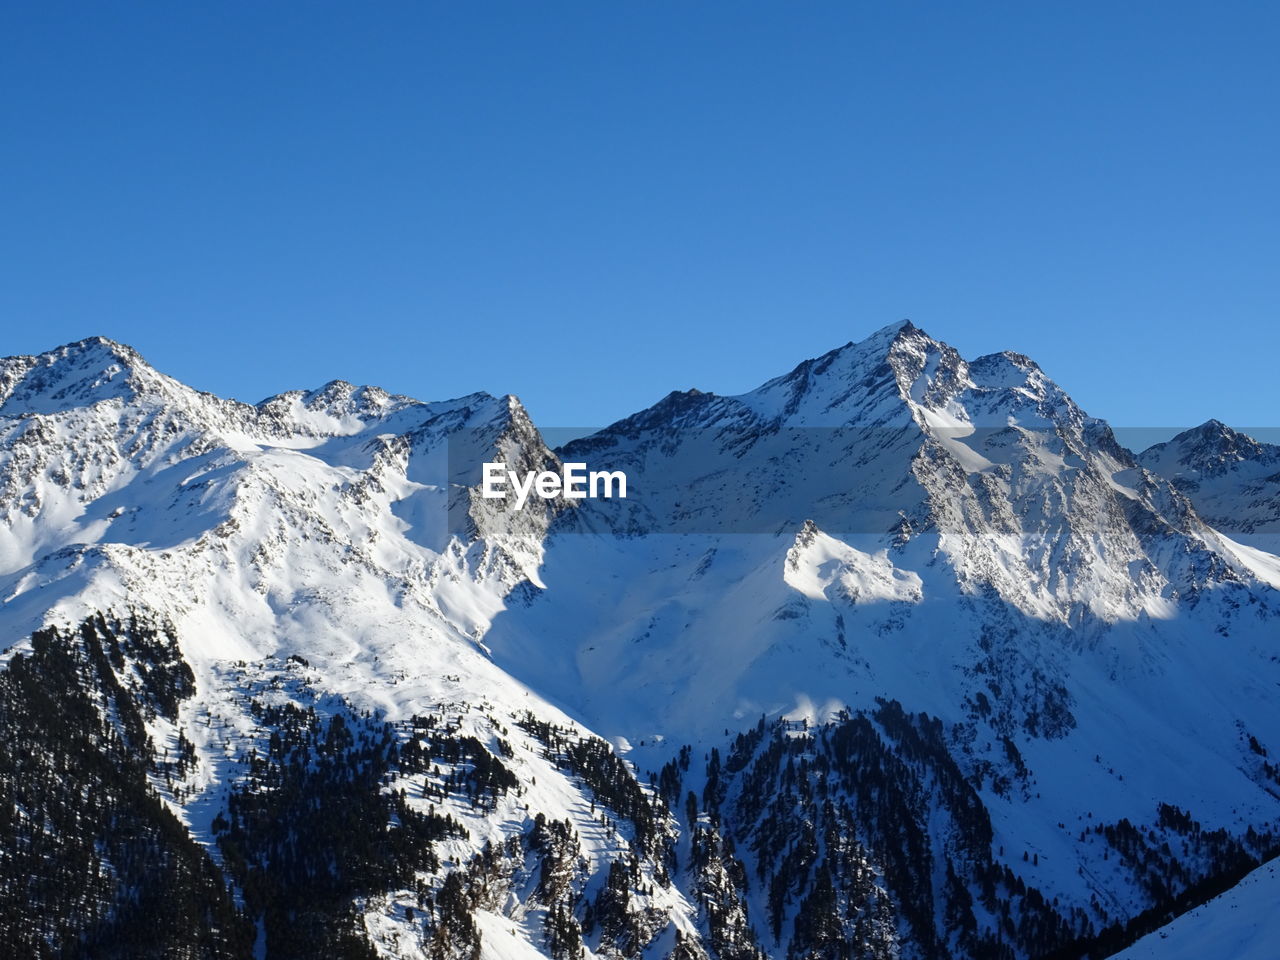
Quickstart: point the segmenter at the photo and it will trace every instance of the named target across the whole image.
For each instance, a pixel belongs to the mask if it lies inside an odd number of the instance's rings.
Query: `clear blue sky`
[[[0,354],[34,352],[97,332],[133,344],[163,370],[201,388],[249,400],[339,377],[431,399],[480,390],[517,393],[544,425],[600,425],[650,403],[675,387],[738,393],[817,354],[905,316],[969,356],[1004,348],[1030,353],[1090,411],[1117,424],[1195,424],[1213,415],[1242,427],[1277,422],[1280,297],[1280,7],[1274,3],[552,2],[11,3],[0,9]]]

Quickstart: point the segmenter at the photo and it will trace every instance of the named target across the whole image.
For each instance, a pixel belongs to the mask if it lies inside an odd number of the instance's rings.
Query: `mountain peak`
[[[0,413],[47,413],[115,398],[135,396],[164,379],[133,348],[102,336],[94,336],[64,345],[36,356],[16,356],[0,360]]]
[[[1211,418],[1199,426],[1183,432],[1180,436],[1239,436],[1239,433],[1221,421],[1215,418]]]
[[[895,339],[899,336],[904,335],[918,334],[928,337],[927,333],[917,326],[909,319],[905,319],[883,326],[862,341],[864,343],[881,339]]]
[[[1280,447],[1260,442],[1216,419],[1210,419],[1200,425],[1182,432],[1169,441],[1154,445],[1141,455],[1144,464],[1155,471],[1167,473],[1173,465],[1182,473],[1192,470],[1213,472],[1228,469],[1232,464],[1242,462],[1260,462],[1269,466],[1280,460]]]
[[[132,347],[103,336],[91,336],[59,347],[33,358],[43,366],[67,366],[88,371],[95,370],[106,372],[115,367],[130,369],[148,366],[139,353]]]
[[[334,379],[304,396],[302,402],[307,409],[328,412],[338,415],[346,413],[366,417],[379,415],[395,398],[379,387],[367,385],[359,386],[345,380]]]
[[[852,341],[810,362],[821,363],[826,360],[828,366],[832,360],[839,356],[852,354],[882,360],[904,349],[909,351],[914,348],[928,345],[945,346],[932,338],[923,330],[907,318],[880,328],[860,341]]]
[[[54,354],[61,353],[73,354],[80,353],[105,352],[123,360],[135,361],[140,359],[138,352],[128,345],[101,335],[94,335],[64,345],[49,352]]]
[[[1138,455],[1137,460],[1145,469],[1169,481],[1191,500],[1198,513],[1215,528],[1227,533],[1276,533],[1280,529],[1280,446],[1262,442],[1215,419],[1211,419],[1202,424],[1180,433],[1168,441],[1151,446]]]
[[[927,354],[951,350],[932,339],[909,320],[902,320],[881,328],[859,342],[851,341],[820,356],[804,360],[787,373],[771,380],[749,393],[732,398],[744,404],[760,417],[797,426],[846,422],[854,416],[866,419],[865,414],[880,403],[867,403],[868,394],[880,394],[893,384],[896,372],[904,367],[923,367]]]
[[[1233,428],[1216,418],[1211,418],[1198,426],[1182,432],[1171,441],[1189,450],[1198,450],[1202,456],[1233,459],[1255,459],[1265,446],[1246,434]]]

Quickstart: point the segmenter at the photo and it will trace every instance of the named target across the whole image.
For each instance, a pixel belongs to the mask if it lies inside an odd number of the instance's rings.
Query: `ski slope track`
[[[1280,564],[1280,451],[1214,421],[1140,454],[1127,450],[1027,357],[1009,352],[969,360],[907,322],[812,360],[742,396],[674,392],[650,408],[553,451],[513,395],[426,402],[340,381],[247,404],[197,392],[153,369],[133,349],[99,337],[0,363],[0,717],[24,748],[3,771],[5,932],[51,957],[60,943],[109,944],[140,893],[86,821],[73,837],[43,769],[73,769],[24,708],[40,664],[53,706],[90,724],[82,749],[107,741],[137,761],[135,780],[83,783],[150,823],[172,820],[172,890],[199,874],[229,899],[145,946],[156,956],[478,958],[1024,958],[1110,955],[1231,885],[1280,851]],[[627,500],[530,500],[521,508],[478,495],[483,461],[526,472],[577,462],[628,474]],[[68,859],[93,865],[79,920],[28,903],[14,871],[49,836]],[[1193,943],[1184,919],[1163,933]]]

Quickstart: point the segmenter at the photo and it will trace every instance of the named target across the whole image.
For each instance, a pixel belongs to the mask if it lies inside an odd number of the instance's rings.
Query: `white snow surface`
[[[1273,860],[1255,870],[1229,891],[1192,910],[1115,955],[1115,960],[1274,960],[1280,948],[1280,864]]]

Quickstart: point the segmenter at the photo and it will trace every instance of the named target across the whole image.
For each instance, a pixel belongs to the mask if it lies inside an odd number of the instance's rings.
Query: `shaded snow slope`
[[[1277,955],[1277,945],[1280,941],[1280,865],[1273,861],[1251,873],[1234,888],[1186,914],[1115,955],[1116,960],[1271,960]]]

